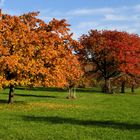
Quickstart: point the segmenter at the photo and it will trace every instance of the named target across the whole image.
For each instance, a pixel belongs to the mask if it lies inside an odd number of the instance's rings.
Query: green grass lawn
[[[59,90],[51,89],[48,90],[36,88],[32,90],[15,89],[15,102],[12,106],[7,104],[8,90],[2,90],[0,96],[0,140],[139,140],[140,138],[140,91],[138,91],[134,94],[126,93],[128,94],[103,94],[96,90],[77,90],[77,100],[66,99],[67,93],[63,91]]]

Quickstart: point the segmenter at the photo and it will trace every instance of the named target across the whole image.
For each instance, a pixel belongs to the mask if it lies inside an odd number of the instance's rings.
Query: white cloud
[[[133,5],[132,9],[138,12],[140,11],[140,4],[138,4],[134,6]]]
[[[132,24],[135,26],[135,27],[140,29],[140,23],[139,22],[137,23]]]
[[[113,21],[117,21],[130,20],[130,17],[128,17],[125,15],[118,15],[109,14],[105,15],[105,20]]]
[[[130,25],[126,25],[125,24],[123,25],[116,24],[116,25],[111,24],[113,25],[105,24],[107,25],[101,25],[96,28],[98,30],[104,30],[102,29],[107,30],[111,30],[124,31],[131,33],[135,33],[139,31],[139,30],[136,26]]]
[[[51,9],[44,11],[43,15],[49,15],[47,16],[52,17],[67,18],[68,20],[68,22],[72,22],[72,24],[71,28],[74,33],[74,38],[77,38],[83,34],[87,33],[90,29],[96,29],[100,30],[104,29],[109,30],[113,30],[126,31],[130,33],[139,33],[140,35],[140,4],[136,4],[138,5],[128,5],[130,6],[125,5],[117,7],[108,7],[92,8],[88,8],[74,9],[67,11],[63,11],[63,9],[59,11],[51,10]]]
[[[5,0],[0,0],[0,5],[2,8],[3,4],[4,6]]]
[[[62,19],[64,18],[68,20],[68,23],[71,23],[71,31],[74,33],[73,38],[75,39],[79,38],[82,34],[86,34],[90,29],[95,29],[100,30],[104,29],[109,30],[113,30],[126,31],[130,33],[139,33],[140,35],[140,4],[136,4],[138,5],[127,6],[127,5],[116,7],[110,7],[90,8],[84,8],[84,7],[80,9],[72,9],[68,11],[66,11],[63,9],[59,10],[49,9],[40,9],[40,13],[39,18],[40,18],[47,22],[51,20],[53,18]],[[18,15],[21,11],[17,11],[7,10],[8,12],[6,13],[14,14]],[[0,5],[2,5],[4,4],[4,0],[0,0]]]
[[[115,24],[117,25],[106,25],[104,28],[104,29],[113,30],[125,31],[129,28],[128,25],[121,25]]]
[[[84,16],[84,18],[85,20],[81,20],[77,23],[78,24],[73,26],[75,33],[74,38],[78,38],[79,37],[83,34],[87,34],[89,30],[93,29],[102,30],[112,30],[125,31],[131,33],[136,33],[140,34],[140,5],[136,5],[132,6],[123,6],[112,8],[107,8],[91,9],[87,9],[75,10],[67,12],[67,14],[73,16],[74,18],[78,16],[79,16],[78,18],[80,19],[80,16]],[[86,16],[91,18],[88,18],[86,19]]]
[[[112,8],[95,8],[91,9],[78,9],[72,10],[67,12],[66,15],[75,16],[82,16],[89,15],[98,14],[109,13],[113,13],[114,11],[114,9]]]
[[[39,15],[39,18],[45,21],[49,21],[52,20],[52,17],[42,16]]]
[[[123,13],[112,14],[108,14],[104,15],[104,19],[102,20],[111,21],[125,21],[136,22],[140,22],[140,17],[139,13],[132,13],[134,12],[130,13],[127,13],[123,12],[125,13],[121,12]]]
[[[114,23],[116,24],[111,23],[113,24],[99,22],[99,23],[91,21],[92,22],[87,22],[87,25],[86,22],[81,23],[83,22],[81,22],[78,26],[79,27],[73,27],[75,28],[71,31],[75,33],[74,35],[74,39],[78,39],[82,34],[87,34],[89,30],[90,31],[91,29],[95,30],[93,29],[102,30],[110,30],[125,31],[131,33],[139,33],[140,31],[140,24],[136,23],[138,24],[129,24],[131,25],[124,23],[125,24]],[[92,23],[94,24],[90,25],[91,27],[88,26],[88,23]],[[80,25],[82,26],[79,26]]]
[[[46,10],[41,9],[40,14],[44,16],[45,15],[47,15],[53,17],[65,17],[69,19],[73,17],[88,16],[93,16],[91,15],[97,16],[101,16],[105,17],[106,20],[127,20],[131,18],[128,15],[126,18],[126,14],[136,11],[134,12],[139,12],[135,10],[138,10],[138,8],[140,12],[140,3],[139,5],[131,6],[126,6],[114,7],[110,7],[94,8],[87,8],[75,9],[68,11],[61,11],[49,9],[44,9]]]
[[[100,24],[94,21],[88,21],[86,22],[80,22],[78,26],[77,24],[77,28],[81,28],[79,29],[86,28],[91,28],[99,25]]]

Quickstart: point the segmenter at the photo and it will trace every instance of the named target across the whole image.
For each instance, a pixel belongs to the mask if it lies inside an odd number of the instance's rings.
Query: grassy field
[[[8,90],[1,91],[0,98],[0,140],[139,140],[140,138],[140,91],[138,91],[134,94],[126,93],[128,94],[113,94],[109,95],[100,93],[98,90],[77,90],[77,100],[66,99],[67,92],[61,91],[62,90],[48,89],[49,90],[36,88],[31,90],[16,89],[15,102],[13,105],[9,105],[5,102],[7,102],[8,94]]]

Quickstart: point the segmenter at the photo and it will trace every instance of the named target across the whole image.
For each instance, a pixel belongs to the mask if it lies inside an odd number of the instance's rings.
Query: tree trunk
[[[69,92],[67,98],[68,99],[75,99],[76,98],[75,89],[74,87],[69,87]]]
[[[68,95],[71,99],[72,95],[72,88],[69,88],[69,95]]]
[[[125,93],[125,81],[123,81],[121,85],[121,93]]]
[[[73,87],[73,93],[72,98],[76,99],[76,94],[75,87]]]
[[[134,85],[132,85],[131,90],[132,93],[136,92],[134,90]]]
[[[69,87],[68,90],[68,94],[67,99],[70,99],[72,96],[72,88]]]
[[[112,93],[112,89],[111,80],[110,78],[108,81],[108,92],[111,93]]]
[[[14,85],[10,85],[9,90],[9,98],[8,102],[9,104],[13,103],[14,91]]]
[[[105,79],[105,83],[104,83],[102,91],[105,93],[109,93],[109,90],[108,79]]]

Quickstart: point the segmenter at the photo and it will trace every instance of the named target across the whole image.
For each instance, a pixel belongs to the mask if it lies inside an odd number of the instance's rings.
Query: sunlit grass
[[[103,94],[97,89],[80,89],[76,91],[77,99],[66,99],[67,92],[59,89],[54,89],[36,88],[32,90],[15,89],[14,104],[10,105],[7,104],[8,93],[8,89],[1,91],[0,97],[0,139],[5,140],[69,140],[101,140],[99,139],[108,140],[140,140],[140,92],[139,88],[135,93],[129,93],[129,91],[125,94]]]

